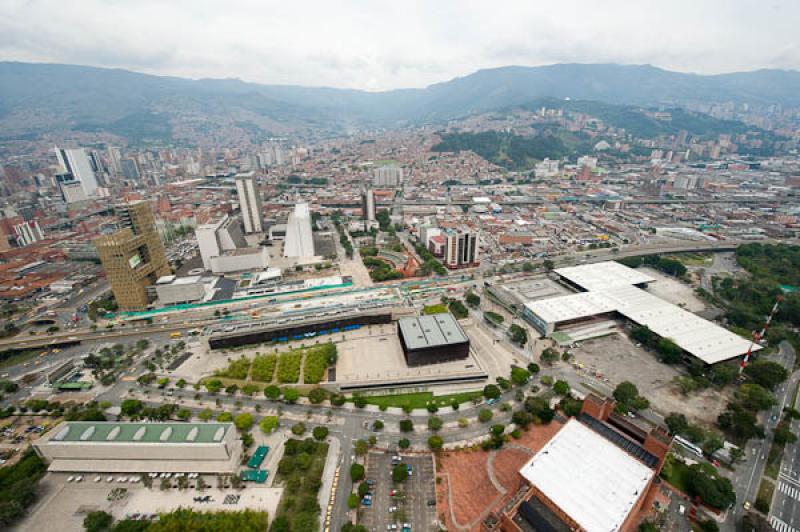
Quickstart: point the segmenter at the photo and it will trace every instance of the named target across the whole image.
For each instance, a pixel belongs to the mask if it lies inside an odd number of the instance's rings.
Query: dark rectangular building
[[[418,366],[445,362],[468,358],[470,344],[469,339],[451,314],[447,313],[438,314],[418,317],[402,318],[398,323],[398,334],[408,366]]]

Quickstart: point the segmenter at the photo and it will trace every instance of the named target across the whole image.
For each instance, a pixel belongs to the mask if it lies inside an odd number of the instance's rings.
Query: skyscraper
[[[444,236],[446,240],[444,259],[445,266],[452,269],[477,265],[479,261],[478,256],[478,233],[470,230],[450,230],[445,231]]]
[[[376,217],[375,199],[373,190],[369,189],[365,189],[362,193],[362,216],[364,220],[369,221],[375,221]]]
[[[243,221],[245,233],[259,233],[263,231],[262,199],[254,174],[250,173],[236,176],[235,180]]]
[[[151,207],[147,200],[115,207],[122,228],[112,234],[99,237],[94,241],[104,270],[111,286],[115,298],[120,309],[126,311],[144,310],[149,302],[147,287],[155,284],[158,278],[171,273],[165,254],[163,245],[157,232]]]
[[[122,160],[120,148],[115,146],[108,146],[107,150],[109,158],[110,165],[110,170],[112,174],[117,177],[122,176]]]
[[[373,184],[377,187],[397,187],[401,185],[403,180],[403,172],[402,168],[396,165],[384,165],[374,169],[373,176]]]
[[[300,203],[295,206],[294,211],[289,215],[286,232],[284,248],[284,257],[311,257],[315,255],[310,211],[308,203]]]
[[[92,163],[83,148],[71,149],[62,149],[55,146],[55,151],[62,173],[67,173],[72,175],[74,180],[79,181],[87,197],[95,195],[98,185],[95,173],[92,168]]]

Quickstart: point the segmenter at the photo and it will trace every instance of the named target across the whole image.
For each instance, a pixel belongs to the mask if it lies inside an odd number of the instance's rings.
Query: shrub
[[[307,384],[317,384],[323,380],[331,357],[331,350],[335,351],[336,349],[333,343],[328,344],[310,349],[306,355],[304,366],[304,382]]]
[[[240,380],[246,379],[251,365],[251,361],[243,356],[238,359],[230,362],[227,368],[223,370],[219,370],[215,372],[215,376],[225,377]]]
[[[485,423],[489,421],[493,418],[493,412],[489,409],[484,409],[486,408],[479,410],[478,417],[479,421]]]
[[[252,380],[260,382],[272,382],[277,364],[277,355],[273,354],[257,355],[252,363],[251,376]]]
[[[238,430],[243,431],[248,431],[252,426],[254,422],[253,417],[250,413],[241,413],[234,418],[234,424]]]
[[[414,428],[413,421],[410,419],[404,419],[399,422],[399,427],[402,432],[412,432]]]
[[[273,400],[277,400],[281,395],[281,391],[279,387],[275,385],[268,385],[264,390],[264,394],[266,398]]]
[[[323,402],[327,397],[327,393],[325,389],[319,388],[315,388],[310,390],[308,394],[309,401],[313,404],[319,404]]]
[[[271,433],[278,428],[279,424],[279,418],[276,416],[266,416],[261,419],[259,425],[262,431],[267,434]]]
[[[427,425],[429,430],[433,431],[437,431],[441,429],[443,425],[443,422],[441,418],[435,416],[431,416],[433,417],[428,418]]]
[[[329,432],[328,428],[323,426],[318,426],[313,429],[312,432],[313,437],[317,440],[320,441],[324,440],[328,436]]]
[[[428,438],[428,444],[430,449],[435,451],[441,449],[444,443],[441,437],[437,435],[434,435]]]
[[[278,382],[283,383],[296,383],[300,376],[300,369],[303,356],[301,352],[290,351],[281,354],[278,360]]]
[[[407,449],[409,448],[411,444],[409,440],[405,438],[404,438],[400,440],[399,439],[398,446],[400,449]]]
[[[365,477],[365,470],[364,466],[358,463],[353,463],[350,468],[350,473],[351,479],[354,483],[363,480]]]
[[[300,436],[304,434],[306,430],[304,423],[300,422],[298,422],[291,427],[291,432],[296,435]]]

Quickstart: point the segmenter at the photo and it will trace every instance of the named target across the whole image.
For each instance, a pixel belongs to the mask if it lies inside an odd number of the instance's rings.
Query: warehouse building
[[[529,302],[525,304],[522,313],[523,318],[544,336],[551,336],[554,332],[578,325],[612,319],[623,319],[648,328],[662,338],[669,338],[690,355],[708,364],[713,364],[746,354],[751,341],[641,289],[654,279],[642,273],[615,262],[604,262],[554,270],[561,281],[582,291],[577,293]],[[753,351],[761,349],[759,345],[753,345]]]
[[[34,449],[47,463],[50,471],[98,473],[139,473],[162,472],[233,473],[239,464],[242,452],[241,442],[232,423],[156,423],[134,422],[63,422],[34,443]]]
[[[398,321],[398,332],[400,341],[405,357],[408,366],[418,366],[468,358],[470,346],[469,339],[451,314],[446,313],[426,316],[403,318]]]
[[[631,532],[637,529],[642,516],[646,513],[650,493],[670,448],[672,439],[662,426],[645,431],[625,418],[614,413],[615,402],[590,395],[585,400],[580,416],[569,420],[519,471],[519,488],[481,523],[482,532],[527,532],[531,530],[605,532]]]

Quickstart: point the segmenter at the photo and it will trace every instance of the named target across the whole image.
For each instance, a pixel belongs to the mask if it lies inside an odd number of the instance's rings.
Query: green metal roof
[[[51,441],[78,442],[137,443],[213,443],[221,441],[232,427],[233,423],[154,423],[132,422],[65,422],[54,431]]]
[[[416,349],[449,345],[468,341],[467,337],[453,316],[447,313],[405,318],[399,320],[399,327],[406,345],[408,349]]]

